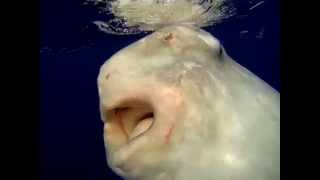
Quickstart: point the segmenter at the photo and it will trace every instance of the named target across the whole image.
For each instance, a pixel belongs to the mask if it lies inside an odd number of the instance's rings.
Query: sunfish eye
[[[223,55],[223,47],[221,45],[219,48],[219,54],[218,52],[219,57]]]

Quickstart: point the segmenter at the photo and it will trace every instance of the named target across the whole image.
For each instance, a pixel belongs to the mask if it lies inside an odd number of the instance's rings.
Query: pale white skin
[[[231,59],[221,47],[219,41],[209,34],[201,30],[185,26],[170,26],[157,31],[123,49],[110,58],[101,68],[98,81],[102,118],[104,122],[104,134],[108,164],[117,174],[128,180],[253,180],[280,180],[280,94],[254,75]]]

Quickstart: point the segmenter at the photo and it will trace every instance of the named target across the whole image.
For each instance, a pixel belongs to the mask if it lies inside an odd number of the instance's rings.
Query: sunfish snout
[[[129,173],[132,177],[136,174],[140,174],[143,169],[152,167],[157,164],[156,162],[161,160],[165,154],[164,151],[170,145],[177,121],[183,117],[184,101],[181,92],[177,88],[166,85],[162,83],[153,82],[153,80],[147,78],[144,80],[122,80],[115,75],[111,75],[106,81],[101,83],[101,93],[100,95],[102,118],[104,122],[104,135],[107,151],[109,165],[121,174]]]

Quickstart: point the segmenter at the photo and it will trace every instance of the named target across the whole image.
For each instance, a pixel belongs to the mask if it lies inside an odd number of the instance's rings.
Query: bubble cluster
[[[213,25],[219,22],[223,19],[230,17],[235,12],[228,0],[111,0],[88,0],[98,6],[107,14],[111,14],[115,17],[106,21],[94,21],[101,31],[112,34],[122,35],[137,34],[142,32],[155,31],[167,26],[180,24],[185,25],[189,25],[199,27],[204,27]]]

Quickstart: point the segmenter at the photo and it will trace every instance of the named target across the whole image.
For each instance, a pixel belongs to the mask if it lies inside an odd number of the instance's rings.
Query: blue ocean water
[[[78,0],[41,0],[40,28],[41,36],[40,60],[41,68],[41,103],[40,126],[40,150],[41,180],[91,180],[120,179],[108,167],[106,163],[102,134],[102,123],[100,118],[96,79],[101,65],[113,54],[122,48],[146,35],[119,36],[101,33],[92,22],[96,20],[103,20],[106,16],[100,13],[94,6],[84,5],[84,1]],[[238,0],[234,3],[237,10],[236,15],[213,27],[204,28],[219,39],[231,57],[275,88],[280,92],[280,53],[279,48],[280,44],[279,31],[280,33],[279,0]]]

